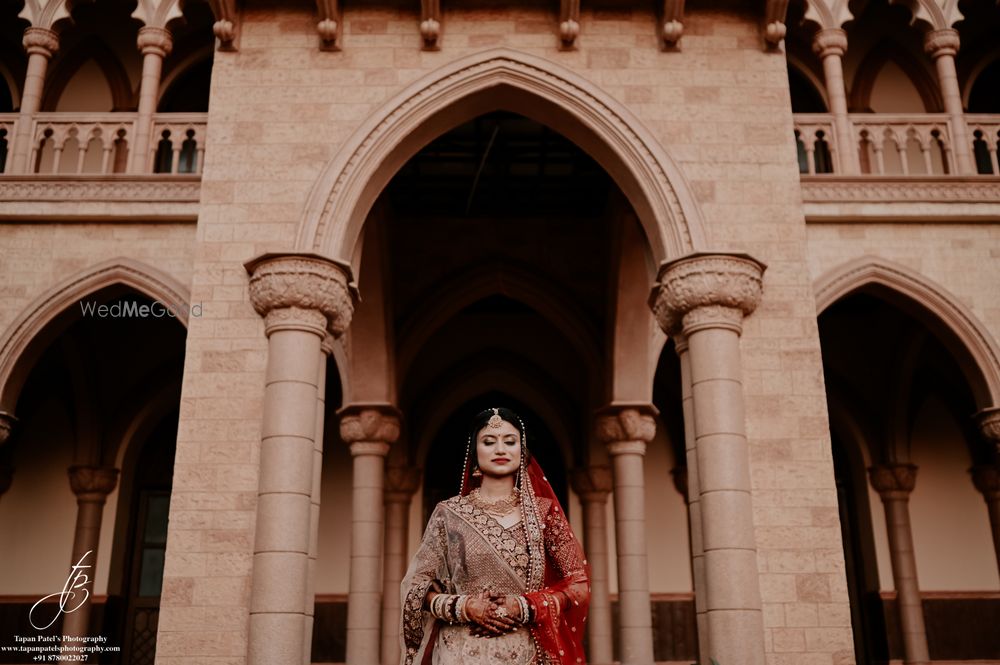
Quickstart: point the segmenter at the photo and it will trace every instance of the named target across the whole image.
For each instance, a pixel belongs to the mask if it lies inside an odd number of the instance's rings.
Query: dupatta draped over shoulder
[[[461,494],[436,505],[419,546],[401,585],[402,621],[401,632],[402,652],[401,665],[466,665],[504,662],[510,665],[548,664],[575,665],[586,663],[582,643],[590,592],[589,572],[582,549],[538,464],[532,458],[521,483],[521,520],[506,528],[467,498],[470,484],[467,477]],[[487,588],[497,594],[524,594],[532,610],[533,621],[526,628],[498,637],[472,637],[468,624],[451,625],[434,618],[426,608],[425,598],[430,589],[450,594],[477,594]]]

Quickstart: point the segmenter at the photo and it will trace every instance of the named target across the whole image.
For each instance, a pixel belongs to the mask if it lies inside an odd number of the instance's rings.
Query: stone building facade
[[[524,414],[533,448],[562,497],[594,570],[587,652],[592,663],[802,664],[1000,662],[1000,461],[1000,6],[987,0],[691,2],[401,2],[338,3],[4,0],[0,13],[0,648],[36,634],[107,637],[99,663],[178,665],[392,664],[398,661],[398,583],[434,503],[455,493],[467,420],[484,406],[506,403]],[[76,566],[88,566],[86,603],[60,615],[53,598]],[[32,663],[29,652],[0,652],[1,663]]]

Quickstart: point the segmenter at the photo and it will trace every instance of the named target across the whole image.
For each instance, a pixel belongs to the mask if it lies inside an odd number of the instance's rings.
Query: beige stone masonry
[[[385,665],[399,665],[399,636],[401,621],[401,609],[399,588],[409,562],[407,554],[410,506],[415,492],[420,488],[421,469],[413,467],[391,466],[386,469],[384,499],[385,515],[384,557],[382,591],[381,662]]]
[[[609,594],[609,559],[606,514],[607,499],[613,488],[612,470],[605,466],[592,466],[575,470],[571,478],[572,486],[581,501],[584,513],[584,543],[591,574],[591,594],[587,625],[588,631],[589,661],[595,665],[610,665],[613,661],[613,640],[611,606]]]

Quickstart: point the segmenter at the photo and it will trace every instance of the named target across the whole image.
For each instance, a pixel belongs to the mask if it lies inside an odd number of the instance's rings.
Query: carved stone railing
[[[945,176],[958,175],[953,155],[954,140],[946,114],[851,114],[849,118],[850,132],[855,144],[846,147],[847,155],[854,153],[862,175],[907,176]],[[829,114],[794,114],[794,126],[801,173],[847,175],[838,168],[837,156],[844,147],[838,145],[833,126],[833,116]],[[969,144],[975,156],[978,175],[1000,175],[997,154],[1000,147],[1000,115],[966,115],[967,133],[961,139]]]
[[[130,152],[136,133],[137,114],[129,112],[92,113],[49,112],[36,114],[32,120],[28,173],[48,177],[74,175],[105,175],[131,172],[141,174],[200,174],[203,162],[207,115],[203,113],[177,114],[158,114],[153,117],[152,140],[149,154],[142,159],[140,168],[130,167]],[[0,114],[0,174],[13,175],[9,167],[18,120],[18,114]]]
[[[147,172],[157,173],[178,173],[193,174],[202,173],[205,139],[207,124],[207,115],[202,113],[189,114],[156,114],[154,120]]]

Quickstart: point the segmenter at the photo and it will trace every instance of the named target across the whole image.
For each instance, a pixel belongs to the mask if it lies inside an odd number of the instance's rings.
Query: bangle
[[[530,618],[529,613],[530,611],[529,604],[526,597],[522,595],[517,596],[517,601],[520,608],[520,620],[523,625],[528,625]]]
[[[460,623],[469,623],[467,612],[468,595],[460,595],[457,605],[457,618]]]
[[[447,608],[447,619],[450,623],[454,623],[458,621],[457,606],[460,596],[456,595],[449,596],[449,602]]]

